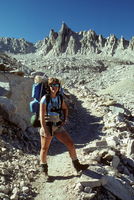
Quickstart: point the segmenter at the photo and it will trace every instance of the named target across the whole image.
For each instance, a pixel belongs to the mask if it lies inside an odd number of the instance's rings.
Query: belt
[[[63,121],[58,121],[60,122],[46,122],[46,126],[60,126],[62,122]]]

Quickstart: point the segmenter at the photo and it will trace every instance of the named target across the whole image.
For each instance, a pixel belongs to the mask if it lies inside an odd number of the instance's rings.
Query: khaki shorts
[[[52,127],[51,131],[49,126],[47,126],[47,127],[49,131],[50,132],[51,132],[50,136],[54,136],[56,133],[61,132],[65,132],[65,130],[63,126],[52,126]],[[44,136],[45,137],[46,136],[43,128],[41,128],[40,131],[40,136]]]

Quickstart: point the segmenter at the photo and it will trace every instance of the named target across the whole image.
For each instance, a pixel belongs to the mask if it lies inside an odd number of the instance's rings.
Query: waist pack
[[[52,137],[53,135],[53,126],[57,126],[57,127],[61,125],[62,123],[62,121],[58,121],[60,122],[46,122],[46,125],[51,135]]]
[[[62,123],[62,121],[58,121],[60,122],[46,122],[46,126],[60,126]]]

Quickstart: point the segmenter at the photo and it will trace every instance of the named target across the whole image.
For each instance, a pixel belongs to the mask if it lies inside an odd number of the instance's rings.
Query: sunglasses
[[[61,85],[54,83],[56,84],[51,84],[50,87],[59,87]]]

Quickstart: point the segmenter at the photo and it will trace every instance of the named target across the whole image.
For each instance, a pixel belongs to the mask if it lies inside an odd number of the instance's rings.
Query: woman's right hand
[[[47,136],[51,136],[51,135],[47,127],[45,127],[44,129],[43,127],[44,134]]]
[[[41,135],[48,137],[51,136],[50,132],[47,127],[41,127],[40,131]]]

